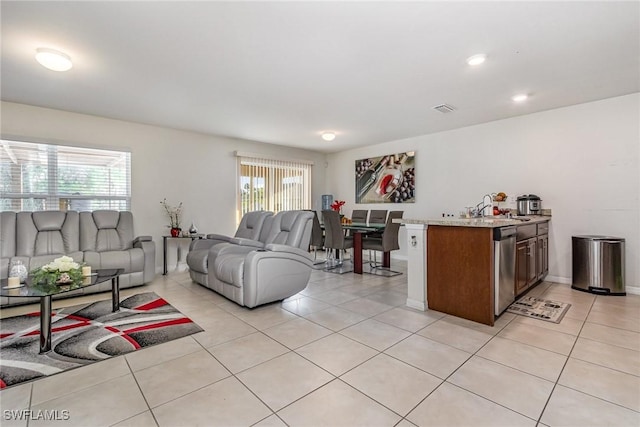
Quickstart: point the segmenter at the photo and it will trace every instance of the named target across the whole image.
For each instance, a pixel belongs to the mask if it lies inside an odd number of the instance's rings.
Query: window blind
[[[287,210],[311,209],[311,175],[312,163],[305,161],[269,159],[243,155],[238,155],[239,186],[240,190],[239,205],[239,212],[243,215],[248,212],[258,210],[266,210],[276,212]]]
[[[0,211],[76,210],[81,211],[88,211],[100,209],[130,210],[130,152],[117,151],[7,140],[1,140],[0,157]]]

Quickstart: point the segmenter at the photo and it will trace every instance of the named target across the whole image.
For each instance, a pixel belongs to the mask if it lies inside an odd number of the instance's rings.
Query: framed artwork
[[[356,192],[355,199],[356,203],[415,203],[415,153],[414,151],[356,160],[355,164]]]

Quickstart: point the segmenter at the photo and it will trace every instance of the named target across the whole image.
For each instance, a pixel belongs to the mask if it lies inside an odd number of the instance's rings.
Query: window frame
[[[97,209],[110,209],[123,211],[131,209],[131,150],[122,147],[112,148],[79,145],[61,142],[36,141],[27,138],[3,136],[0,140],[0,151],[5,151],[8,157],[14,164],[18,163],[17,159],[11,155],[11,143],[32,145],[34,150],[44,150],[47,159],[46,166],[47,170],[46,191],[42,192],[26,192],[4,191],[0,187],[0,201],[7,200],[21,200],[19,209],[12,208],[6,209],[0,203],[0,211],[11,210],[23,211],[42,210],[77,210],[72,208],[73,201],[100,202],[119,202],[114,204],[108,203],[108,207],[101,207]],[[82,194],[64,194],[59,192],[59,171],[60,157],[71,153],[76,150],[75,155],[101,155],[107,157],[107,153],[120,155],[125,162],[124,171],[124,182],[125,194],[98,194],[94,193]],[[36,210],[34,202],[31,209],[24,209],[29,200],[41,200],[44,208]],[[104,166],[108,173],[112,173],[108,166]],[[108,185],[104,187],[110,190],[112,186]],[[29,163],[24,162],[21,167]]]
[[[263,210],[275,212],[294,209],[307,210],[312,208],[312,187],[313,161],[307,160],[289,159],[268,155],[242,152],[236,151],[235,155],[237,159],[236,183],[237,187],[237,224],[245,213],[253,210]],[[250,202],[248,210],[244,212],[243,193],[243,178],[248,176],[251,182],[257,177],[265,177],[263,187],[265,192],[263,205],[257,209],[254,202]],[[297,170],[302,179],[302,187],[297,190],[295,195],[300,199],[297,203],[291,203],[292,198],[276,200],[276,195],[280,190],[285,191],[278,182],[292,177],[291,172]],[[243,167],[249,167],[254,166],[266,173],[257,175],[243,174]],[[278,209],[279,203],[283,204],[282,209]],[[250,190],[257,187],[250,186]]]

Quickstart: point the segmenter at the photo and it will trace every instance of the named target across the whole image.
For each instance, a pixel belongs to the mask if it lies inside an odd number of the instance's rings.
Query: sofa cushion
[[[55,211],[44,211],[40,212],[19,212],[16,216],[16,256],[33,256],[55,254],[67,254],[79,251],[79,224],[78,213],[74,211],[65,212]]]
[[[0,257],[4,259],[14,256],[16,252],[16,212],[0,212]]]
[[[274,217],[269,236],[266,242],[267,244],[271,243],[280,244],[296,247],[303,249],[307,249],[310,236],[311,220],[313,215],[310,211],[301,217],[300,211],[284,211],[279,213]]]
[[[107,269],[124,268],[126,273],[139,272],[144,270],[144,254],[142,250],[143,249],[135,248],[130,250],[120,251],[112,251],[98,252],[88,251],[84,253],[84,262],[94,269]]]
[[[216,257],[214,265],[215,276],[221,281],[239,288],[243,286],[244,265],[246,254],[238,254],[230,253],[228,254],[222,254]]]
[[[133,218],[131,212],[103,211],[85,212],[80,212],[80,249],[84,251],[94,251],[98,252],[124,250],[131,248],[133,239]]]
[[[59,257],[64,256],[68,256],[72,258],[75,262],[82,263],[83,261],[83,252],[73,252],[68,254],[62,253],[53,254],[30,256],[32,257],[15,257],[11,259],[11,261],[18,260],[22,262],[27,268],[29,272],[35,269],[39,268],[48,263]]]
[[[58,211],[39,211],[37,212],[33,212],[32,215],[33,222],[38,230],[39,231],[57,231],[61,230],[66,218],[66,212]]]
[[[92,213],[93,219],[98,229],[113,229],[117,228],[120,217],[120,212],[114,211],[103,211],[95,211]]]
[[[190,269],[204,274],[208,274],[208,261],[209,249],[202,249],[198,250],[194,250],[189,252],[187,256],[187,262]]]
[[[266,218],[271,216],[272,212],[262,211],[253,211],[247,213],[244,215],[234,236],[235,237],[245,238],[254,240],[258,240]]]

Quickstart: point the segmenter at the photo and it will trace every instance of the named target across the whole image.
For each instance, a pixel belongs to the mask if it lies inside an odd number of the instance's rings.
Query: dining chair
[[[382,233],[381,237],[369,237],[363,240],[363,250],[366,249],[374,252],[374,256],[373,263],[370,263],[371,269],[374,273],[372,273],[390,277],[402,274],[401,272],[395,271],[376,262],[375,251],[388,252],[399,249],[399,240],[398,236],[399,232],[400,224],[393,222],[394,219],[403,217],[403,211],[391,211],[388,216],[384,230]]]
[[[385,224],[387,219],[387,210],[371,210],[369,217],[369,224]],[[373,238],[382,238],[382,232],[373,232],[366,237]]]
[[[319,265],[324,264],[328,261],[324,260],[317,260],[317,250],[324,248],[324,233],[321,226],[318,216],[317,211],[313,210],[314,216],[312,220],[312,228],[310,246],[313,250],[314,254],[314,265]]]
[[[341,267],[343,266],[342,252],[353,247],[353,238],[345,236],[339,213],[332,210],[323,210],[322,212],[325,229],[325,237],[324,246],[327,252],[327,266],[324,270],[342,274],[354,270],[345,270]],[[333,254],[337,250],[338,256],[336,260]]]
[[[353,223],[367,223],[368,210],[353,210],[352,213],[352,218],[351,218]]]
[[[387,210],[371,210],[369,217],[369,223],[380,224],[385,224],[387,219]]]

